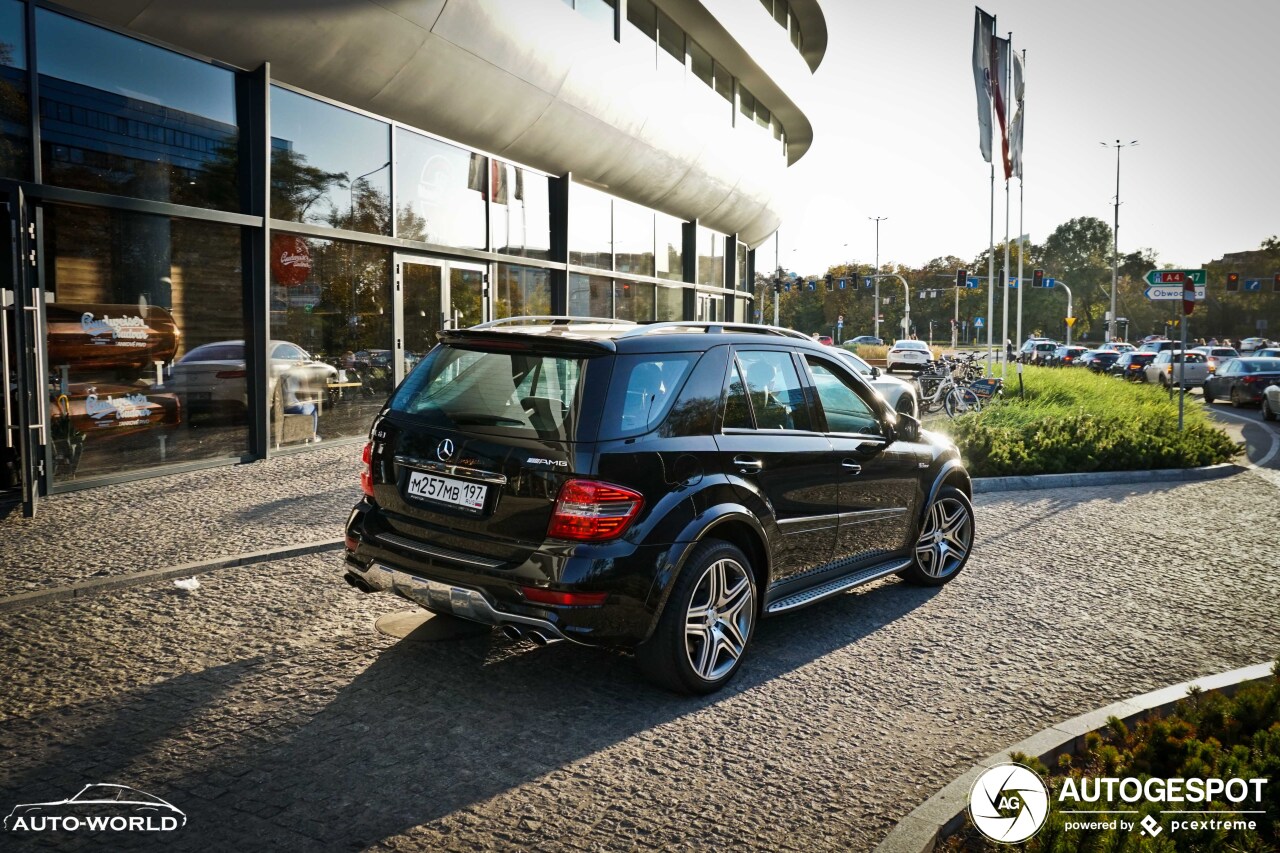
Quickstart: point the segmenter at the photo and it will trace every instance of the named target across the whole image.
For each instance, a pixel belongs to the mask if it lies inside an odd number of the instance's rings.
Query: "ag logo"
[[[972,821],[982,834],[993,841],[1004,843],[1019,843],[1035,835],[1043,825],[1048,815],[1049,801],[1048,790],[1039,775],[1021,764],[1005,763],[988,769],[978,777],[971,790],[969,800],[969,813]]]

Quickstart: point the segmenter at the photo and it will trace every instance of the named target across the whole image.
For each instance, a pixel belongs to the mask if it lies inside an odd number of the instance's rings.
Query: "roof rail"
[[[532,325],[536,324],[559,325],[568,325],[574,323],[588,323],[614,325],[625,325],[632,326],[636,325],[633,321],[609,318],[560,315],[525,315],[494,320],[471,327],[473,329],[488,329],[506,325]]]
[[[792,336],[798,334],[780,328],[758,324],[691,321],[667,321],[639,325],[623,333],[620,337],[629,337],[643,335],[656,331],[677,331],[684,330],[690,333],[716,334],[727,333],[738,333],[761,334],[779,336]],[[800,333],[799,337],[808,338]]]

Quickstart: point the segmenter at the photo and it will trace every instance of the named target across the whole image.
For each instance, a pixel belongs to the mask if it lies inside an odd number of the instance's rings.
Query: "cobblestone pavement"
[[[241,465],[217,467],[97,489],[66,493],[42,499],[35,518],[23,518],[19,509],[0,521],[0,597],[77,582],[98,576],[127,573],[341,537],[342,526],[352,506],[359,500],[358,474],[361,445],[348,444]]]
[[[122,783],[165,798],[187,814],[187,826],[167,836],[113,836],[100,846],[82,833],[26,840],[7,849],[416,850],[562,850],[671,849],[868,850],[905,814],[971,763],[1052,723],[1155,687],[1276,657],[1280,650],[1280,573],[1271,530],[1280,490],[1253,473],[1205,483],[996,494],[978,498],[978,549],[964,574],[942,590],[921,590],[891,579],[761,625],[742,675],[715,698],[680,698],[649,687],[627,655],[560,644],[542,649],[485,632],[450,641],[392,640],[372,631],[373,619],[407,607],[387,595],[360,595],[340,581],[336,555],[322,554],[206,574],[190,595],[162,582],[1,614],[0,814],[18,803],[62,799],[91,783]]]

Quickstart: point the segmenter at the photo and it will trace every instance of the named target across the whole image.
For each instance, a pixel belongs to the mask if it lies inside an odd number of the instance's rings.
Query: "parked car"
[[[1206,380],[1203,387],[1204,402],[1211,405],[1216,399],[1229,400],[1234,407],[1263,402],[1263,392],[1269,385],[1280,383],[1280,358],[1264,358],[1242,357],[1228,362],[1219,372]]]
[[[1078,364],[1098,373],[1106,373],[1121,356],[1116,350],[1098,349],[1085,352],[1078,360]]]
[[[440,343],[419,363],[373,422],[360,479],[363,494],[345,528],[347,582],[364,591],[391,591],[431,611],[498,626],[508,637],[635,649],[638,666],[654,681],[673,690],[706,695],[722,687],[742,668],[760,618],[783,614],[881,577],[899,573],[907,582],[938,587],[961,572],[975,542],[970,480],[954,444],[894,411],[832,349],[766,327],[715,323],[580,323],[567,316],[545,325],[524,325],[519,318],[440,332]]]
[[[1135,351],[1121,354],[1109,370],[1109,374],[1126,381],[1147,382],[1145,371],[1146,366],[1155,359],[1157,354],[1153,352],[1144,352]]]
[[[1263,337],[1249,337],[1240,341],[1239,349],[1241,353],[1252,353],[1259,349],[1267,348],[1270,343],[1268,339]]]
[[[1057,347],[1048,362],[1048,366],[1056,366],[1060,367],[1069,366],[1075,366],[1079,358],[1087,352],[1087,348],[1082,346],[1063,346]]]
[[[1145,367],[1146,378],[1148,382],[1159,383],[1162,387],[1170,385],[1177,386],[1184,384],[1188,387],[1201,386],[1208,375],[1207,359],[1202,353],[1191,351],[1165,350],[1156,354],[1155,358]]]
[[[164,384],[164,391],[178,395],[185,410],[191,413],[199,412],[239,414],[247,410],[248,404],[245,346],[243,339],[205,343],[189,351],[173,365]],[[327,384],[337,376],[338,368],[315,359],[305,350],[289,341],[268,341],[270,355],[268,377],[268,400],[272,395],[281,377],[296,378],[298,387],[305,390],[309,397],[319,398],[324,392]]]
[[[1180,345],[1179,342],[1163,338],[1148,340],[1143,343],[1138,351],[1158,353],[1166,351],[1179,349]]]
[[[1233,348],[1228,347],[1204,345],[1192,348],[1192,352],[1201,352],[1206,356],[1209,373],[1213,374],[1230,360],[1239,357],[1239,352]]]
[[[814,335],[814,340],[823,345],[830,346],[834,346],[834,341],[831,336],[823,335]]]
[[[866,335],[862,335],[854,338],[847,343],[858,345],[870,345],[877,346],[884,345],[884,340],[874,336]]]
[[[923,369],[932,358],[932,353],[927,344],[917,340],[898,340],[888,352],[886,358],[886,372],[891,373],[898,367],[904,367],[918,372]]]
[[[849,367],[863,377],[885,400],[895,411],[915,417],[919,417],[919,392],[915,383],[882,373],[878,368],[870,365],[855,354],[843,349],[836,350],[847,363]]]
[[[1136,351],[1137,347],[1130,343],[1114,341],[1110,341],[1100,345],[1098,349],[1102,351],[1113,351],[1122,354],[1128,352]]]
[[[1028,339],[1022,346],[1019,352],[1019,360],[1024,363],[1041,364],[1047,364],[1056,351],[1058,346],[1057,342],[1049,339]]]
[[[1251,353],[1251,357],[1280,358],[1280,347],[1271,346],[1255,350]]]
[[[1268,421],[1274,421],[1280,418],[1280,383],[1269,385],[1264,390],[1262,400],[1260,405],[1263,418]]]

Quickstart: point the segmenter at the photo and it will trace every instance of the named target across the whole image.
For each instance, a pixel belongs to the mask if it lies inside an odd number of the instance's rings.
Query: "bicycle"
[[[950,370],[949,371],[943,374],[926,377],[938,379],[937,383],[927,395],[922,392],[920,402],[920,412],[924,414],[943,409],[948,416],[952,418],[970,411],[980,411],[981,402],[978,396],[973,390],[958,383]]]

